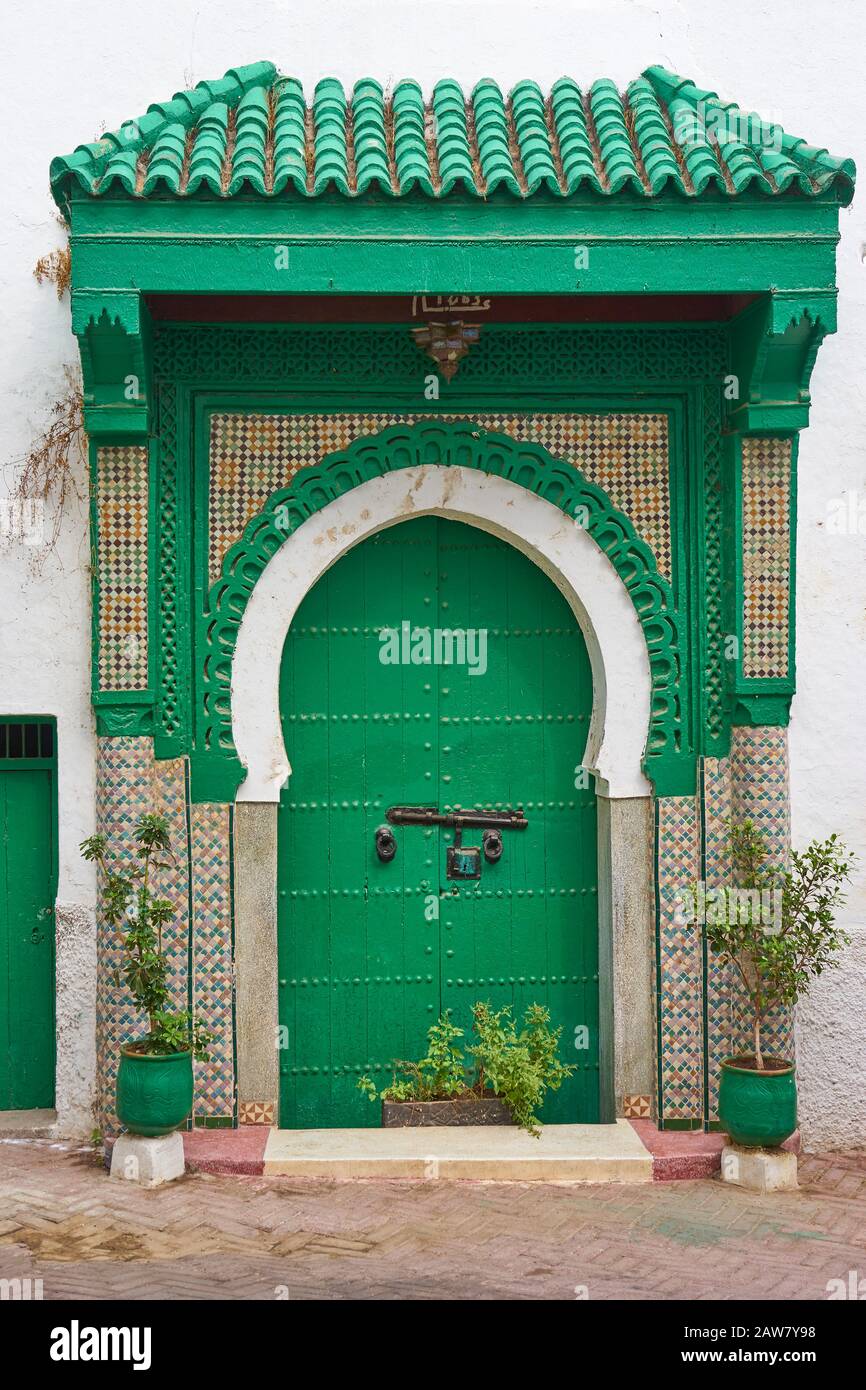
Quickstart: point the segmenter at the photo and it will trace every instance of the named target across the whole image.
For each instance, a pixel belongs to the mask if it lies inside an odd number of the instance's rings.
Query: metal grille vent
[[[50,721],[23,720],[21,721],[0,723],[0,761],[6,762],[27,759],[51,759],[54,755],[54,726]]]

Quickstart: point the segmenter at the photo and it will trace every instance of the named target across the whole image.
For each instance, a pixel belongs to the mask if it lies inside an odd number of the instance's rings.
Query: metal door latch
[[[473,810],[458,808],[450,812],[440,812],[436,807],[420,806],[392,806],[386,813],[387,821],[392,825],[442,826],[455,829],[454,842],[446,850],[446,875],[449,880],[478,880],[481,876],[481,849],[487,862],[492,864],[498,862],[503,852],[502,831],[527,829],[528,822],[521,808],[506,810]],[[467,828],[483,829],[482,846],[463,846],[462,831]],[[386,857],[379,848],[379,836],[388,833],[387,827],[381,827],[377,833],[377,850],[384,861]],[[386,858],[393,858],[396,846]]]
[[[495,830],[512,829],[526,829],[529,824],[521,808],[505,810],[479,810],[458,808],[450,812],[441,812],[434,806],[392,806],[386,813],[386,820],[393,825],[436,825],[454,828],[487,828]]]

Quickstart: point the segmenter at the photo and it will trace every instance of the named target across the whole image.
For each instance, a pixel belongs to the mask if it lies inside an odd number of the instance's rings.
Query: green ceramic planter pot
[[[183,1123],[192,1109],[193,1093],[192,1053],[188,1051],[166,1055],[140,1054],[122,1046],[116,1089],[116,1111],[121,1122],[130,1132],[152,1137],[170,1133]]]
[[[773,1064],[773,1070],[755,1071],[751,1058],[726,1058],[722,1063],[718,1110],[721,1127],[735,1143],[753,1147],[777,1147],[793,1134],[797,1127],[797,1096],[794,1064],[775,1058],[764,1059]]]

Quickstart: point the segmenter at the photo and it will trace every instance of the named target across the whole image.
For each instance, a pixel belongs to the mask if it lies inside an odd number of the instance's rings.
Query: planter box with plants
[[[575,1069],[555,1057],[562,1029],[551,1029],[549,1012],[537,1003],[526,1008],[522,1027],[519,1032],[509,1005],[495,1012],[489,1003],[476,1002],[473,1007],[473,1045],[464,1050],[459,1040],[465,1036],[445,1012],[428,1031],[428,1052],[420,1061],[394,1061],[392,1082],[380,1091],[367,1075],[357,1085],[374,1102],[381,1101],[383,1127],[516,1124],[537,1138],[540,1133],[538,1113],[548,1090],[557,1090]]]
[[[121,1046],[116,1091],[116,1109],[119,1120],[132,1133],[152,1137],[168,1134],[185,1122],[193,1106],[193,1059],[208,1060],[209,1035],[193,1021],[189,1011],[173,1011],[167,984],[167,963],[163,948],[163,929],[171,920],[174,910],[171,902],[153,895],[151,880],[152,871],[166,865],[155,856],[171,854],[167,820],[162,814],[143,814],[133,830],[134,856],[130,867],[122,867],[117,853],[109,849],[104,835],[94,835],[80,846],[85,859],[96,863],[103,877],[104,920],[118,932],[124,955],[123,977],[136,1006],[148,1023],[146,1034]]]
[[[845,901],[843,885],[849,877],[853,859],[835,835],[791,853],[790,868],[769,864],[765,838],[751,820],[730,824],[731,864],[740,887],[732,903],[726,894],[725,911],[708,915],[704,928],[709,949],[734,966],[751,1013],[752,1051],[722,1061],[719,1095],[719,1123],[735,1143],[749,1147],[779,1147],[797,1129],[797,1096],[794,1058],[767,1056],[762,1047],[762,1026],[774,1011],[793,1007],[815,977],[839,963],[835,957],[849,939],[834,921]]]

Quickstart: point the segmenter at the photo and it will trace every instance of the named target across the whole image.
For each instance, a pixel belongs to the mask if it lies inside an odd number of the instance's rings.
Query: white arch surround
[[[652,792],[641,766],[651,715],[651,674],[643,631],[629,595],[607,555],[596,545],[589,532],[551,503],[502,477],[463,467],[431,464],[397,470],[358,485],[309,517],[271,558],[253,589],[240,626],[232,664],[231,705],[234,743],[247,775],[237,794],[238,802],[275,804],[291,771],[282,736],[279,706],[279,675],[284,642],[297,608],[318,579],[348,550],[374,533],[413,517],[434,514],[475,525],[512,544],[536,563],[562,592],[576,616],[586,642],[593,676],[593,709],[583,763],[595,776],[598,793],[610,799],[645,798]]]

